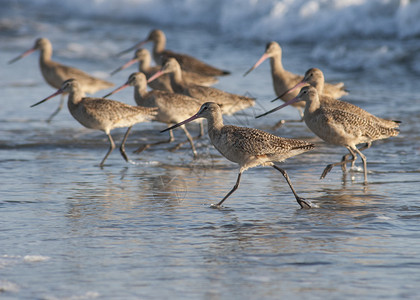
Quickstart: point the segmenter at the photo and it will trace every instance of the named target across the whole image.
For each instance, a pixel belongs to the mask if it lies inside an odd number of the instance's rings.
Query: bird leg
[[[352,168],[354,168],[355,163],[357,156],[354,155],[354,153],[352,154],[351,153],[344,156],[343,157],[342,161],[347,159],[351,154],[352,156],[351,167]],[[366,149],[370,148],[370,147],[372,143],[370,142],[368,142],[364,144],[365,145],[361,147],[360,146],[359,151],[362,151]],[[344,165],[342,165],[343,172],[347,171],[346,170],[346,166]]]
[[[147,149],[153,146],[166,143],[170,143],[174,141],[175,139],[173,135],[172,129],[171,131],[170,129],[169,134],[170,136],[168,140],[164,141],[156,142],[157,143],[146,144],[141,146],[136,150],[132,152],[138,154]]]
[[[311,208],[311,205],[307,202],[305,201],[306,199],[299,197],[294,189],[289,177],[287,173],[284,169],[282,169],[275,165],[273,165],[273,169],[274,168],[282,173],[294,195],[298,203],[302,209],[305,208]]]
[[[205,135],[204,130],[204,125],[202,120],[201,119],[199,124],[200,128],[200,132],[198,136],[197,135],[197,139],[198,139],[204,136]]]
[[[235,191],[236,191],[239,186],[240,181],[242,172],[239,172],[236,183],[229,193],[218,203],[216,204],[212,204],[211,207],[214,208],[220,208],[220,207],[225,200]]]
[[[342,162],[346,161],[351,161],[351,167],[353,168],[355,162],[357,158],[357,157],[354,152],[349,150],[349,153],[343,156],[341,162]],[[347,171],[346,164],[347,163],[343,163],[341,166],[343,173]],[[351,155],[351,159],[349,160],[349,158]]]
[[[50,123],[55,116],[59,113],[62,108],[64,103],[64,99],[65,95],[63,94],[62,94],[58,108],[54,111],[46,121],[48,123]]]
[[[195,148],[192,136],[190,134],[187,129],[185,125],[182,125],[181,127],[184,131],[191,146],[193,152],[193,156],[196,158],[197,157],[197,153]]]
[[[187,142],[189,142],[191,146],[193,153],[194,158],[198,157],[197,156],[197,153],[193,142],[194,138],[192,138],[192,137],[185,126],[186,125],[182,125],[181,127],[184,131],[187,137],[187,141],[186,142],[182,142],[178,144],[174,147],[169,150],[171,151],[175,151],[177,150],[183,145]]]
[[[104,164],[105,161],[109,155],[114,149],[115,148],[115,144],[110,133],[107,133],[107,137],[108,137],[110,143],[110,147],[108,151],[102,161],[99,166],[102,168]]]
[[[362,160],[364,169],[364,183],[367,184],[367,163],[366,156],[363,154],[362,154],[360,150],[355,147],[355,149],[352,149],[358,153],[356,154],[359,154]]]
[[[127,130],[123,138],[120,148],[120,152],[126,162],[130,162],[130,159],[129,161],[127,154],[126,156],[125,148],[125,144],[130,131],[132,127],[131,125]]]
[[[362,151],[370,148],[372,143],[370,142],[366,142],[368,143],[364,143],[366,144],[358,149],[360,151]],[[354,162],[353,160],[351,167],[353,168],[354,166]]]
[[[346,170],[345,164],[351,162],[353,162],[357,157],[353,150],[349,147],[346,147],[350,153],[350,154],[344,156],[343,157],[341,161],[339,162],[327,165],[322,174],[320,178],[321,179],[325,178],[326,175],[331,171],[334,166],[338,166],[338,165],[342,166],[343,172]],[[348,156],[351,155],[352,157],[352,159],[348,159]],[[344,164],[344,168],[343,166]]]

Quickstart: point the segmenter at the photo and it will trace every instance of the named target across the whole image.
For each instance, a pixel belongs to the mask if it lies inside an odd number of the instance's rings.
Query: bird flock
[[[311,150],[315,147],[313,143],[303,140],[280,137],[258,129],[223,124],[223,115],[231,115],[255,105],[256,99],[223,91],[210,86],[219,81],[219,77],[229,75],[229,71],[217,68],[201,61],[189,55],[166,50],[166,36],[161,30],[156,29],[151,31],[148,37],[127,50],[122,51],[118,55],[134,52],[133,58],[109,74],[112,75],[138,62],[139,72],[132,73],[126,82],[103,97],[86,97],[85,93],[90,94],[115,86],[111,82],[94,77],[78,69],[60,64],[52,60],[52,44],[47,38],[38,38],[33,47],[8,63],[13,63],[35,51],[40,50],[40,68],[45,81],[58,91],[31,106],[36,106],[58,95],[62,95],[60,105],[46,121],[50,122],[62,107],[64,95],[68,94],[68,108],[72,116],[85,127],[104,131],[109,141],[109,149],[99,165],[102,169],[107,158],[116,146],[110,132],[115,128],[127,128],[119,149],[122,156],[127,162],[131,162],[125,151],[125,144],[132,126],[138,123],[152,121],[166,124],[167,128],[160,132],[169,131],[169,139],[139,147],[135,152],[139,153],[157,144],[174,142],[173,128],[182,127],[195,158],[198,154],[193,139],[185,124],[196,121],[200,127],[200,138],[204,133],[202,118],[207,119],[208,135],[213,146],[227,159],[240,165],[236,183],[223,199],[212,207],[219,208],[224,202],[239,186],[242,173],[247,169],[259,166],[271,166],[282,174],[301,208],[310,208],[314,206],[310,201],[298,196],[286,171],[275,164],[288,158]],[[277,97],[273,101],[280,99],[283,104],[258,116],[259,118],[291,105],[299,111],[300,119],[287,121],[304,121],[307,127],[326,143],[345,147],[349,153],[343,156],[341,160],[327,165],[321,175],[321,180],[336,166],[340,166],[345,173],[348,162],[353,167],[358,155],[363,163],[364,183],[368,183],[367,174],[367,160],[362,151],[369,148],[373,141],[399,135],[399,121],[382,119],[371,114],[359,107],[338,99],[348,94],[344,83],[325,83],[323,71],[312,67],[303,75],[294,74],[284,69],[282,63],[282,50],[279,44],[273,41],[267,44],[265,51],[258,61],[243,75],[246,76],[269,58],[274,91]],[[106,98],[130,86],[134,87],[134,99],[137,105],[130,105]],[[142,46],[149,42],[153,43],[152,54]],[[284,125],[286,120],[280,120],[274,128]],[[156,65],[152,67],[152,57]]]

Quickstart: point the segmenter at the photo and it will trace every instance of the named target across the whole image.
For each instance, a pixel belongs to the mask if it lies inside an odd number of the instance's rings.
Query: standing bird
[[[298,91],[286,94],[286,92],[300,82],[303,78],[303,76],[292,73],[283,68],[282,59],[282,50],[280,46],[277,42],[272,41],[266,45],[266,51],[261,57],[244,75],[245,76],[253,70],[255,69],[267,59],[270,58],[272,80],[275,94],[285,102],[290,100],[297,96]],[[324,93],[333,97],[334,98],[339,98],[347,94],[343,83],[341,82],[336,84],[332,84],[326,83]],[[292,106],[298,109],[301,117],[303,117],[303,113],[304,103],[298,103],[293,104]],[[277,124],[281,125],[284,121]]]
[[[199,118],[206,118],[208,122],[208,132],[211,142],[220,153],[229,160],[238,164],[240,168],[236,183],[230,192],[218,203],[211,206],[219,208],[222,204],[239,186],[242,173],[250,168],[258,166],[271,166],[282,173],[301,208],[309,208],[312,206],[305,199],[298,196],[294,189],[286,171],[275,165],[274,162],[281,162],[288,158],[305,152],[314,148],[314,145],[305,141],[294,139],[281,138],[257,129],[228,125],[224,125],[220,107],[215,102],[208,102],[203,104],[198,112],[188,119],[164,130],[170,130]]]
[[[399,125],[399,121],[395,121],[383,119],[375,116],[371,114],[359,107],[348,102],[339,100],[332,97],[323,93],[324,89],[324,85],[325,81],[323,73],[320,69],[316,68],[309,68],[305,73],[304,77],[301,82],[287,92],[289,92],[307,85],[311,85],[317,90],[318,94],[319,100],[323,107],[329,107],[336,110],[341,110],[350,111],[353,113],[369,118],[375,119],[376,122],[381,123],[388,128],[397,128]],[[349,156],[352,156],[351,165],[353,168],[357,157],[350,153],[343,156],[342,161],[348,161]],[[362,151],[369,148],[371,145],[371,143],[367,143],[358,150]],[[346,164],[344,164],[341,166],[344,173],[346,170]]]
[[[170,74],[171,85],[174,92],[186,95],[202,101],[203,104],[209,100],[207,99],[212,99],[221,106],[223,114],[231,115],[238,111],[251,107],[255,104],[255,100],[252,98],[226,92],[212,87],[208,87],[192,84],[188,84],[184,81],[181,69],[179,64],[175,58],[169,58],[163,66],[162,69],[149,78],[148,82],[152,82],[157,78],[165,74]]]
[[[346,147],[353,158],[358,154],[362,160],[364,168],[364,182],[367,183],[367,163],[365,155],[355,146],[364,142],[366,145],[363,149],[369,148],[372,142],[376,140],[388,138],[399,134],[398,125],[399,121],[392,121],[379,118],[353,105],[344,105],[342,101],[331,99],[328,101],[321,101],[316,88],[312,86],[304,86],[297,96],[284,104],[276,108],[257,117],[257,118],[280,109],[295,102],[302,101],[306,102],[304,114],[304,121],[311,131],[326,142],[332,144]],[[342,166],[345,172],[345,164],[354,161],[349,159],[346,154],[340,162],[327,165],[322,174],[321,179],[325,177],[334,166]]]
[[[161,66],[151,66],[151,57],[150,52],[146,49],[142,48],[137,50],[136,51],[134,56],[132,59],[122,66],[113,71],[111,74],[112,75],[122,70],[127,68],[133,64],[139,61],[139,71],[145,74],[148,79],[155,73],[161,69]],[[217,77],[211,76],[201,75],[201,74],[188,71],[182,71],[183,78],[184,78],[187,84],[196,84],[206,86],[210,86],[217,83],[218,81]],[[173,92],[172,91],[169,75],[165,75],[150,83],[150,88],[161,90]]]
[[[10,64],[28,55],[37,50],[40,50],[40,59],[39,61],[41,72],[46,82],[55,89],[59,89],[64,81],[71,78],[77,79],[79,83],[80,88],[84,93],[93,94],[98,91],[112,87],[114,84],[110,82],[94,77],[76,68],[66,66],[54,61],[51,59],[53,50],[51,42],[45,38],[38,38],[33,47],[17,57],[9,61]],[[55,115],[61,110],[63,104],[64,96],[61,99],[59,107],[56,110],[47,120],[49,123]]]
[[[125,143],[129,133],[133,125],[138,123],[152,120],[157,113],[155,108],[149,108],[129,105],[116,101],[100,98],[92,98],[86,97],[81,86],[76,79],[69,79],[64,82],[59,90],[50,96],[31,106],[32,107],[36,106],[50,99],[57,95],[64,93],[69,93],[68,100],[68,108],[72,116],[81,124],[87,128],[101,130],[105,132],[109,140],[110,148],[101,162],[99,167],[103,167],[105,161],[116,146],[111,135],[110,131],[115,128],[119,128],[128,127],[120,147],[120,153],[127,162],[130,162],[125,152]]]
[[[155,121],[167,124],[175,124],[183,120],[195,112],[200,108],[201,103],[190,97],[180,94],[156,90],[148,92],[147,89],[147,80],[145,74],[140,72],[136,73],[132,73],[125,84],[106,95],[105,98],[129,86],[134,86],[134,98],[137,105],[145,107],[157,107],[158,109]],[[196,158],[197,154],[192,138],[185,125],[180,126],[184,131],[191,146],[194,155]],[[137,153],[143,151],[153,145],[172,142],[174,139],[172,131],[170,129],[170,137],[168,141],[160,142],[153,144],[148,144],[136,150]]]
[[[165,49],[166,45],[166,37],[162,30],[155,29],[150,32],[148,37],[143,41],[142,41],[130,48],[118,54],[121,55],[141,47],[148,42],[154,42],[153,53],[153,57],[157,65],[161,65],[170,57],[176,58],[180,64],[183,70],[198,73],[203,75],[212,76],[222,76],[231,74],[229,71],[222,70],[207,64],[191,56],[186,54],[178,53]]]

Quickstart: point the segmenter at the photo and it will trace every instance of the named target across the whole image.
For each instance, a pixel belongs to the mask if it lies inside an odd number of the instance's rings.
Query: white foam
[[[26,262],[41,262],[46,261],[50,259],[51,258],[47,256],[37,255],[27,255],[23,257],[23,260]]]
[[[245,38],[260,39],[274,39],[284,41],[290,41],[346,38],[355,36],[377,38],[377,36],[399,38],[414,37],[420,35],[420,2],[405,0],[270,0],[263,1],[249,0],[214,0],[210,1],[192,0],[180,0],[176,1],[156,0],[75,0],[67,2],[61,2],[58,6],[55,0],[39,0],[30,2],[32,5],[53,7],[65,11],[71,11],[76,15],[105,17],[111,20],[129,20],[171,25],[200,25]]]

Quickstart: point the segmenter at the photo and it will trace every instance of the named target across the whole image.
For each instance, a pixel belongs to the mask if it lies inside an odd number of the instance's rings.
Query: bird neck
[[[148,93],[147,88],[147,86],[141,85],[136,85],[134,88],[134,99],[138,99],[142,100]]]
[[[179,68],[178,68],[173,72],[169,73],[171,84],[173,90],[178,93],[182,93],[185,87],[186,86],[183,78],[181,69]]]
[[[317,89],[318,95],[322,95],[323,94],[324,86],[324,82],[319,80],[317,81],[316,81],[310,84],[313,86]]]
[[[278,53],[271,57],[270,58],[270,62],[271,68],[273,72],[274,73],[281,72],[283,71],[282,58],[280,53]]]
[[[69,93],[68,100],[68,107],[71,112],[72,110],[72,109],[80,103],[85,96],[85,93],[80,89],[75,89],[77,90],[73,90]]]
[[[207,117],[208,127],[208,132],[211,139],[220,132],[224,125],[223,120],[223,118],[221,112],[218,113],[210,115],[212,116]]]
[[[311,99],[306,101],[305,110],[304,114],[311,114],[315,112],[315,111],[319,109],[321,104],[320,103],[319,96],[317,95],[318,96],[311,97]]]
[[[151,66],[151,57],[149,56],[147,57],[145,57],[140,60],[139,61],[139,71],[142,72],[148,72],[150,70]]]
[[[52,53],[52,46],[46,46],[40,49],[40,63],[43,64],[43,63],[51,61]]]
[[[162,36],[161,37],[155,40],[153,51],[155,54],[159,54],[165,50],[166,44],[166,37]]]

